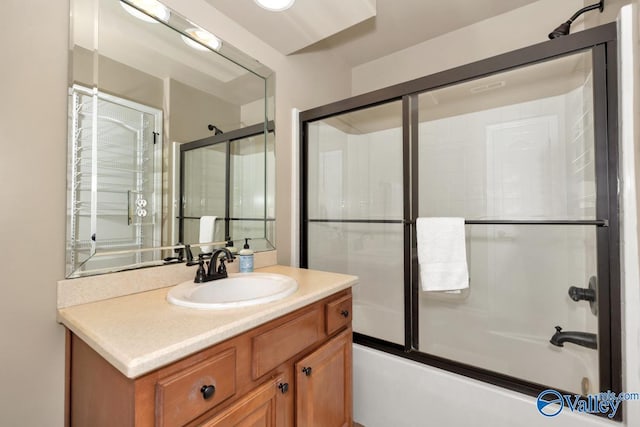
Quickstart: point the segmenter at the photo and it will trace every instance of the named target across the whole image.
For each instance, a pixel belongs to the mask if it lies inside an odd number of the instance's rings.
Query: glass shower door
[[[69,184],[72,188],[69,210],[69,273],[86,269],[103,269],[152,261],[156,255],[152,252],[131,252],[136,249],[160,246],[161,181],[160,175],[162,111],[75,85],[70,95],[71,128],[69,134],[72,141],[69,147],[72,151]]]
[[[215,216],[213,242],[224,242],[231,238],[236,247],[242,247],[245,238],[251,239],[250,246],[255,251],[272,250],[275,237],[275,182],[272,174],[266,173],[275,167],[275,141],[273,129],[265,130],[262,124],[231,131],[180,145],[180,211],[178,218],[179,241],[184,242],[200,242],[200,221],[203,216]],[[193,254],[199,254],[197,248]]]
[[[403,345],[404,341],[404,214],[402,104],[398,101],[309,123],[308,128],[308,237],[308,268],[359,275],[359,284],[354,287],[353,327],[355,332]]]
[[[354,343],[535,397],[548,388],[582,396],[607,390],[622,392],[621,342],[619,177],[616,26],[610,24],[551,42],[543,43],[301,112],[301,205],[300,266],[355,273],[361,280],[354,290]],[[457,292],[422,291],[417,238],[418,218],[453,217],[464,220],[464,246],[471,280]],[[402,201],[392,185],[390,220],[365,221],[352,206],[369,206],[371,194],[351,191],[351,186],[368,181],[371,187],[395,165],[402,150]],[[377,130],[396,128],[382,108],[402,99],[402,147],[399,140],[394,153],[382,151],[376,143],[357,153],[362,167],[342,148],[363,135],[374,137]],[[392,238],[380,244],[374,228],[393,227]],[[383,255],[355,267],[353,260],[369,252]],[[448,275],[441,276],[432,287],[441,288]],[[421,236],[431,254],[441,254]],[[400,317],[400,304],[404,310],[404,340]],[[387,162],[376,162],[382,152]],[[400,202],[406,212],[399,213]]]
[[[220,242],[225,240],[226,235],[225,231],[227,187],[227,178],[226,174],[228,142],[223,142],[182,152],[181,179],[181,202],[182,212],[180,216],[180,242],[200,242],[200,221],[202,216],[216,216],[214,223],[214,241]],[[198,254],[197,250],[193,253]]]
[[[461,217],[466,219],[466,249],[471,287],[458,293],[427,292],[419,290],[419,348],[422,352],[563,390],[584,394],[599,392],[598,351],[584,344],[565,343],[563,348],[549,343],[558,325],[564,331],[586,332],[597,343],[598,317],[586,301],[573,301],[567,292],[570,287],[586,288],[598,281],[598,260],[597,209],[592,66],[592,53],[588,51],[418,95],[419,111],[418,149],[419,157],[419,217]]]

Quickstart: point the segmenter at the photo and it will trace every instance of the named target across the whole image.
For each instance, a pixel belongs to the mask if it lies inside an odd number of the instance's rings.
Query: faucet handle
[[[555,326],[556,332],[559,333],[563,330],[562,329],[560,326]]]
[[[217,269],[217,273],[222,274],[227,274],[225,262],[227,261],[227,260],[226,256],[222,256],[220,257],[219,258],[219,264]]]
[[[194,283],[202,283],[206,281],[206,272],[204,266],[204,260],[200,259],[198,263],[198,267],[194,281]]]

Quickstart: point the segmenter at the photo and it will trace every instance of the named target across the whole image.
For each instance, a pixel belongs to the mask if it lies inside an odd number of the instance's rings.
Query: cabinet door
[[[352,422],[352,347],[351,342],[352,332],[349,328],[296,364],[296,423],[298,427],[312,426],[335,427],[351,426]]]
[[[203,427],[276,427],[276,395],[277,385],[280,381],[273,382],[271,381],[257,388],[218,415],[202,424]]]

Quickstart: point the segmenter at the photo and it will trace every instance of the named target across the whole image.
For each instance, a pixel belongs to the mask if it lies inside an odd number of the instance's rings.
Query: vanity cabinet
[[[295,364],[296,386],[296,426],[350,426],[352,417],[351,396],[352,383],[351,368],[352,350],[350,330],[347,330]]]
[[[186,426],[276,426],[280,427],[305,426],[341,427],[352,425],[352,367],[351,290],[347,289],[198,352],[190,356],[134,379],[127,378],[73,333],[68,332],[67,426],[150,426],[163,427]]]

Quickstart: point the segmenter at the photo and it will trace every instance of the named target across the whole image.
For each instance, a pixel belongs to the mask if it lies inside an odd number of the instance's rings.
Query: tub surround
[[[132,274],[148,273],[146,277],[156,278],[157,290],[147,280],[129,288],[129,293],[100,300],[94,299],[105,294],[104,287],[96,284],[103,279],[107,283],[113,283],[111,277],[86,278],[95,280],[97,292],[93,293],[84,291],[80,297],[74,296],[66,282],[62,284],[64,297],[57,299],[66,304],[58,308],[58,320],[128,378],[135,378],[211,346],[343,290],[349,288],[357,282],[357,277],[348,275],[316,271],[276,265],[256,269],[257,272],[277,273],[289,276],[298,281],[299,288],[293,295],[276,302],[250,307],[216,311],[191,309],[172,305],[166,301],[168,287],[192,278],[195,271],[182,265],[140,270]],[[69,301],[90,300],[95,301],[77,305],[69,305]],[[121,284],[116,286],[124,293],[127,287]],[[184,276],[178,271],[180,267],[189,273]]]

